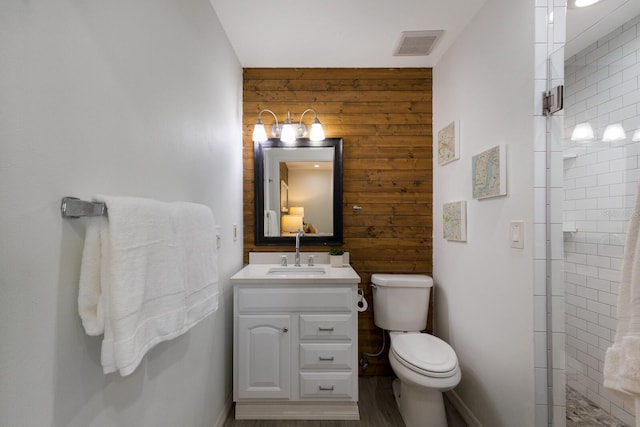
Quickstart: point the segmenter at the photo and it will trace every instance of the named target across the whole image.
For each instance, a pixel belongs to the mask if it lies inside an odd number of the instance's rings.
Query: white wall
[[[534,56],[534,6],[532,2],[515,2],[511,0],[489,0],[434,69],[434,135],[452,120],[460,121],[461,158],[441,167],[434,162],[434,238],[435,332],[451,344],[458,356],[462,370],[462,381],[455,391],[483,426],[530,426],[534,424],[533,291],[533,245],[532,232],[533,212]],[[508,144],[508,196],[474,201],[471,189],[471,157],[497,144]],[[459,200],[467,200],[468,243],[447,242],[442,237],[442,204]],[[514,249],[509,246],[508,233],[510,220],[525,220],[525,250]],[[437,137],[434,137],[434,158],[437,159]]]
[[[231,390],[231,291],[228,278],[242,266],[242,236],[233,242],[232,224],[242,230],[241,68],[208,1],[204,0],[62,1],[6,1],[0,3],[0,289],[0,426],[85,426],[94,425],[213,426]],[[132,376],[103,375],[100,363],[100,338],[85,336],[77,312],[77,284],[86,220],[61,219],[59,209],[61,196],[75,196],[87,199],[96,193],[147,197],[166,201],[181,200],[209,204],[222,228],[223,248],[219,253],[220,281],[223,293],[218,311],[181,337],[153,348]]]
[[[617,302],[627,226],[634,209],[640,175],[640,142],[631,141],[635,129],[640,129],[640,16],[637,16],[566,61],[565,153],[576,155],[564,161],[564,218],[567,226],[576,225],[577,233],[565,233],[566,334],[567,380],[568,385],[629,425],[635,425],[633,408],[625,407],[621,399],[603,387],[603,368],[606,349],[612,344],[617,326]],[[587,143],[571,142],[570,137],[574,125],[590,121],[597,135],[597,139]],[[609,123],[621,123],[627,131],[627,139],[607,144],[601,140],[604,129]]]

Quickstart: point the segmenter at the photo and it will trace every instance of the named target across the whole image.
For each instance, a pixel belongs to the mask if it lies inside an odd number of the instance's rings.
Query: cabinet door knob
[[[282,332],[284,333],[287,333],[288,332],[288,328],[284,327],[286,328],[282,328]]]

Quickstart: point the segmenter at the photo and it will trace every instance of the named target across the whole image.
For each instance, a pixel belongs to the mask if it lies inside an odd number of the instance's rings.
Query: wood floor
[[[359,398],[360,421],[316,420],[312,421],[298,420],[235,420],[231,412],[223,427],[401,427],[405,426],[399,413],[393,396],[391,383],[394,377],[382,376],[365,376],[359,378]],[[449,422],[449,427],[466,427],[465,423],[450,405],[445,405]]]

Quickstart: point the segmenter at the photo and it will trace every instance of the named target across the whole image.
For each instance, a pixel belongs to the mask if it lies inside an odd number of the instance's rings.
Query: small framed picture
[[[472,193],[474,199],[481,199],[507,195],[507,174],[506,145],[498,145],[487,150],[472,157]]]
[[[443,212],[442,216],[443,224],[443,238],[444,238],[450,241],[454,241],[467,242],[466,211],[466,201],[457,201],[455,202],[447,203],[443,205]]]
[[[460,135],[459,122],[453,121],[438,132],[438,165],[444,165],[460,158]]]

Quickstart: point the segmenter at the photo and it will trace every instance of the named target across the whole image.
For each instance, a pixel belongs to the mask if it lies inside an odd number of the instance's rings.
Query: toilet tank
[[[420,331],[426,329],[430,290],[434,283],[430,276],[413,274],[373,274],[371,278],[373,285],[373,298],[374,320],[376,326],[389,331]]]

